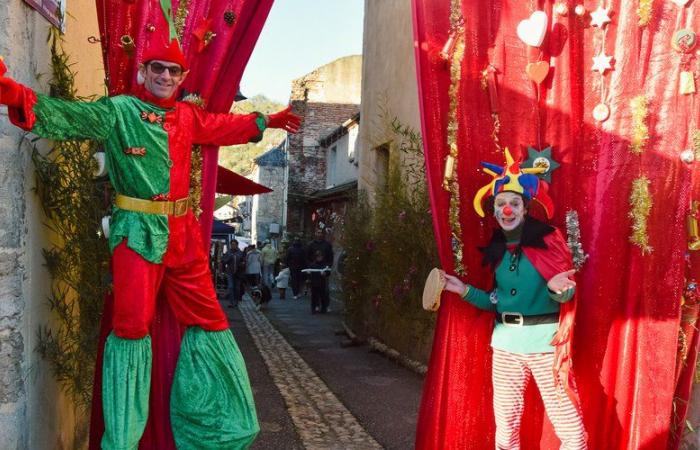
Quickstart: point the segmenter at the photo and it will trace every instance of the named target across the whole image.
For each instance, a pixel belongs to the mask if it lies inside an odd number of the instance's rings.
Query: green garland
[[[60,141],[44,156],[35,149],[32,156],[36,169],[36,191],[40,199],[56,244],[44,251],[46,266],[52,278],[52,288],[48,301],[55,318],[53,325],[39,328],[37,351],[51,364],[55,378],[70,395],[77,407],[87,412],[90,405],[102,307],[107,288],[105,280],[107,275],[109,254],[106,240],[101,237],[100,226],[101,218],[108,213],[107,182],[95,182],[93,175],[96,165],[93,155],[97,148],[97,143],[89,141]],[[63,52],[61,37],[57,30],[52,29],[49,39],[52,59],[52,79],[49,90],[52,96],[75,101],[74,73],[70,69],[69,57]]]

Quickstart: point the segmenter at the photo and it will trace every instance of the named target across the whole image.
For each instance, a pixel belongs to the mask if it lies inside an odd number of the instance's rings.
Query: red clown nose
[[[503,210],[503,214],[506,216],[508,216],[512,215],[513,211],[511,207],[509,206],[505,206]]]

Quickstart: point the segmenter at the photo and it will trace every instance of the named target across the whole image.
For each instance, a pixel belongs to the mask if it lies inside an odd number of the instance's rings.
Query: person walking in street
[[[290,277],[290,269],[283,264],[285,263],[281,263],[281,269],[275,279],[275,284],[279,292],[279,296],[281,300],[286,300],[286,289],[288,288]]]
[[[318,312],[325,314],[329,311],[329,305],[330,301],[328,287],[328,277],[330,276],[331,270],[329,266],[325,264],[325,259],[322,251],[316,251],[314,260],[305,271],[309,274],[311,289],[311,313],[315,314]]]
[[[331,271],[333,267],[334,257],[332,246],[325,238],[325,234],[323,230],[317,229],[314,235],[314,239],[307,246],[306,253],[307,267],[312,268],[320,266],[322,268],[328,267]],[[327,275],[321,278],[316,280],[316,282],[323,282],[323,288],[324,292],[321,298],[325,300],[325,305],[320,305],[323,312],[328,311],[330,295],[329,286],[330,270]],[[320,262],[318,256],[319,252],[321,256]],[[312,297],[313,295],[313,282],[312,284]]]
[[[286,257],[286,264],[290,271],[290,278],[293,297],[296,301],[301,294],[301,289],[304,278],[304,273],[301,272],[306,266],[306,256],[305,251],[299,238],[295,238],[290,248],[288,249]]]
[[[262,275],[263,283],[270,288],[274,288],[274,271],[278,256],[278,252],[268,238],[265,243],[261,251]]]
[[[563,235],[559,230],[530,216],[528,211],[535,205],[543,207],[547,219],[552,217],[553,205],[547,194],[548,185],[535,174],[541,173],[540,168],[521,168],[506,149],[506,167],[483,163],[493,180],[479,191],[474,201],[474,207],[481,217],[485,216],[483,202],[491,209],[499,227],[493,233],[490,243],[482,249],[484,261],[493,271],[494,284],[492,291],[484,291],[464,282],[456,276],[445,274],[447,290],[458,294],[466,301],[481,309],[495,312],[495,325],[491,337],[493,377],[493,405],[496,427],[496,449],[520,449],[520,423],[524,408],[524,394],[531,379],[536,383],[547,414],[561,443],[561,450],[585,450],[587,446],[579,399],[571,369],[570,339],[572,333],[576,285],[571,254]]]
[[[199,448],[203,437],[217,436],[216,448],[245,448],[252,443],[259,430],[252,394],[244,362],[229,328],[229,323],[217,299],[206,253],[202,246],[200,230],[189,199],[191,149],[193,145],[236,145],[259,139],[264,128],[280,128],[296,133],[300,120],[287,109],[271,116],[255,113],[244,115],[210,113],[191,103],[177,101],[179,89],[188,72],[188,65],[176,39],[162,40],[156,38],[139,54],[138,85],[132,94],[103,98],[94,102],[68,101],[43,95],[4,76],[4,70],[0,70],[0,103],[7,105],[10,120],[15,125],[42,137],[55,140],[90,139],[103,141],[111,183],[116,193],[110,228],[109,247],[112,254],[114,305],[113,330],[107,338],[104,351],[102,398],[105,428],[102,440],[102,449],[137,449],[148,419],[152,358],[149,328],[155,313],[156,297],[161,294],[168,301],[180,323],[186,328],[172,386],[171,418],[174,437],[178,448]],[[223,417],[218,409],[221,404],[236,406]],[[211,365],[197,362],[201,355],[211,360]],[[217,402],[201,402],[202,397],[217,398]]]
[[[224,265],[227,279],[227,297],[229,300],[229,307],[236,307],[241,297],[240,293],[242,289],[241,276],[245,270],[245,257],[243,253],[239,248],[239,244],[237,240],[232,240],[230,249],[228,251],[224,256],[222,261]]]
[[[261,277],[261,267],[262,263],[261,258],[261,252],[257,249],[256,245],[251,245],[246,257],[246,267],[245,272],[248,286],[252,289],[253,288],[260,285]]]

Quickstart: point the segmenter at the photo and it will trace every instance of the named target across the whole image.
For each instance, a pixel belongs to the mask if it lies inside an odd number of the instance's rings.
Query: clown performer
[[[536,175],[547,170],[543,168],[521,168],[506,148],[506,167],[483,163],[486,173],[494,178],[491,182],[479,190],[474,200],[474,207],[479,216],[485,217],[484,204],[491,210],[499,226],[494,232],[488,245],[482,249],[484,261],[494,271],[494,288],[489,293],[465,283],[455,276],[445,274],[445,289],[455,293],[478,308],[496,313],[495,324],[491,338],[494,398],[493,403],[496,426],[496,449],[520,449],[520,424],[524,406],[524,394],[531,377],[536,382],[548,416],[561,443],[561,450],[587,449],[586,438],[570,365],[570,340],[573,316],[575,285],[571,254],[559,230],[528,215],[529,208],[537,204],[543,208],[547,218],[552,218],[553,206],[547,194],[548,185]]]
[[[222,146],[241,144],[259,138],[266,128],[281,128],[293,133],[298,131],[301,119],[287,109],[268,116],[258,113],[243,115],[209,113],[190,103],[177,101],[178,90],[188,73],[187,63],[176,39],[153,44],[145,51],[138,69],[138,85],[133,94],[103,98],[94,102],[71,102],[43,95],[0,75],[0,103],[7,105],[11,123],[42,137],[55,140],[94,139],[104,143],[110,180],[116,192],[110,227],[109,246],[112,253],[114,307],[113,330],[105,344],[102,392],[105,427],[102,449],[137,450],[148,416],[152,355],[149,327],[154,315],[156,298],[160,293],[166,298],[180,323],[186,328],[174,377],[171,398],[171,422],[177,449],[236,449],[249,447],[259,430],[253,398],[245,365],[215,293],[197,222],[188,199],[191,147],[195,144]]]

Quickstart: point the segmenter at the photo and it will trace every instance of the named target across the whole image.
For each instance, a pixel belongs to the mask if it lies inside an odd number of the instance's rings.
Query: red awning
[[[260,184],[254,182],[219,165],[218,168],[216,192],[221,194],[240,195],[251,195],[272,192],[273,190]]]

